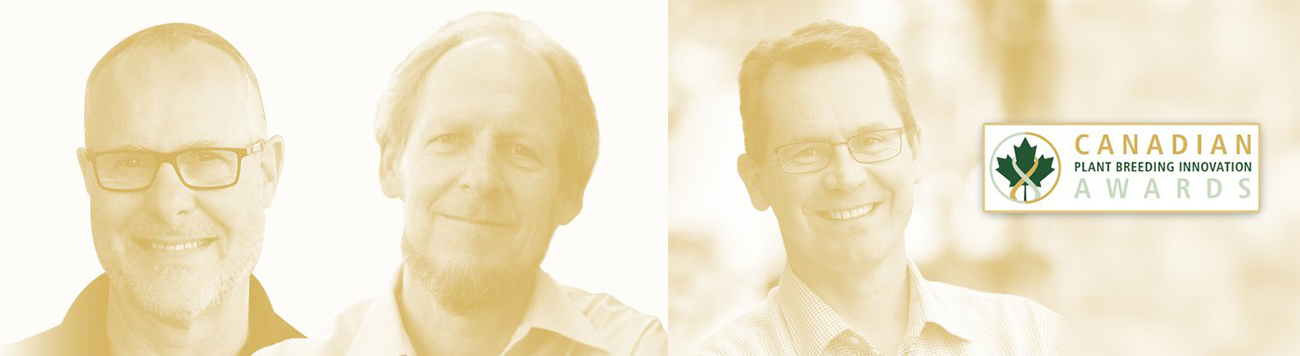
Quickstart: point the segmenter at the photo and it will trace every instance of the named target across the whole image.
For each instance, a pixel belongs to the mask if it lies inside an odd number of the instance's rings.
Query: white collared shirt
[[[981,292],[924,279],[914,264],[909,261],[908,269],[909,291],[909,310],[908,327],[897,355],[1054,355],[1059,353],[1060,316],[1039,304],[1022,297]],[[789,355],[808,356],[831,355],[882,355],[870,343],[809,288],[787,267],[783,272],[778,283],[760,307],[729,323],[699,346],[693,354],[702,355]]]
[[[659,320],[626,307],[609,295],[588,293],[579,289],[559,285],[551,276],[539,270],[530,301],[520,324],[514,332],[502,355],[664,355],[667,349],[667,336]],[[363,301],[346,309],[319,337],[289,340],[258,351],[255,355],[363,355],[367,356],[402,355],[417,355],[403,324],[397,300],[401,279],[400,269],[395,279],[380,297]]]

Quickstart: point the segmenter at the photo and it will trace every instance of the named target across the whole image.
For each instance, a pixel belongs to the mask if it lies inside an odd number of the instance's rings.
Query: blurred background
[[[906,237],[909,253],[927,278],[986,291],[1026,296],[1063,314],[1068,322],[1066,351],[1071,354],[1145,355],[1154,354],[1300,354],[1300,207],[1300,189],[1291,183],[1300,172],[1300,1],[908,1],[668,1],[669,292],[668,329],[677,350],[693,346],[728,321],[755,307],[774,285],[785,260],[774,216],[753,210],[734,166],[743,144],[736,79],[743,56],[760,40],[783,36],[809,22],[828,18],[872,29],[894,48],[908,76],[913,109],[923,130],[920,151],[925,172]],[[1256,122],[1261,123],[1261,212],[1253,214],[1203,215],[1171,214],[1057,214],[1011,215],[986,214],[981,211],[981,124],[988,122]]]

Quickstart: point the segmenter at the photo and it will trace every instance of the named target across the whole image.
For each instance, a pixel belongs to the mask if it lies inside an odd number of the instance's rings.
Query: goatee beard
[[[405,240],[401,243],[404,262],[419,281],[420,287],[433,296],[441,307],[456,314],[464,316],[474,316],[503,304],[513,297],[531,292],[533,286],[532,282],[540,266],[540,261],[512,261],[513,263],[495,265],[439,262]]]

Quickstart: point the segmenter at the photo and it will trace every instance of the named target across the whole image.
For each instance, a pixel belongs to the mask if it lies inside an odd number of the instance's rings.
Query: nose
[[[174,224],[180,218],[191,213],[194,208],[194,202],[193,191],[184,185],[174,167],[171,163],[162,163],[155,173],[152,185],[145,192],[147,206],[161,221]]]
[[[845,191],[851,191],[859,187],[866,181],[868,173],[866,165],[857,162],[852,156],[846,144],[833,148],[831,161],[823,172],[823,183],[825,187],[830,190]]]
[[[494,144],[478,145],[467,158],[465,169],[460,179],[460,185],[461,189],[471,193],[475,196],[486,196],[500,189],[503,185],[500,169],[500,160],[493,148]]]

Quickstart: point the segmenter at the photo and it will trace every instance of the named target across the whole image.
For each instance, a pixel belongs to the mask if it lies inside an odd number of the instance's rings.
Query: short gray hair
[[[382,152],[394,149],[401,150],[405,143],[410,129],[416,96],[423,83],[424,76],[445,53],[461,44],[475,39],[488,38],[504,40],[519,44],[545,61],[552,70],[557,81],[563,113],[566,117],[566,137],[561,141],[560,158],[563,185],[580,201],[595,164],[598,148],[598,129],[595,111],[583,73],[576,59],[566,50],[546,35],[534,24],[509,14],[493,12],[480,12],[470,14],[446,24],[409,54],[394,72],[388,88],[381,97],[375,122],[375,135]]]
[[[814,64],[859,54],[867,55],[878,64],[886,76],[894,105],[903,121],[909,143],[914,145],[917,126],[907,95],[906,82],[900,62],[888,45],[873,32],[861,27],[846,25],[833,20],[824,20],[809,24],[785,37],[760,42],[744,59],[739,76],[740,98],[740,108],[743,124],[746,153],[762,157],[764,149],[768,119],[763,113],[761,93],[766,77],[775,63]]]

